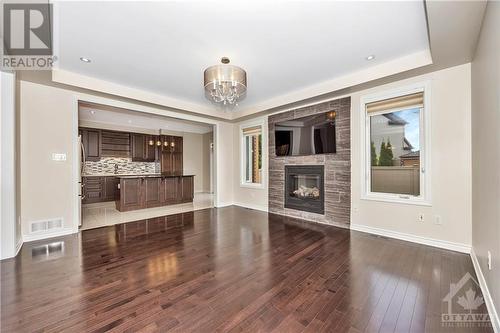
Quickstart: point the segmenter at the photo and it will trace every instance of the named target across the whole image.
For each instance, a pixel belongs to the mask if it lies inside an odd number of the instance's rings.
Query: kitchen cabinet
[[[104,177],[104,200],[102,201],[114,201],[119,195],[119,190],[118,188],[119,180],[117,177],[107,176],[109,177]]]
[[[146,152],[146,135],[142,134],[135,134],[135,133],[131,135],[131,155],[132,161],[144,161],[144,159]]]
[[[146,208],[152,207],[156,207],[161,205],[161,192],[162,178],[158,177],[152,178],[145,178],[143,182],[144,198],[144,204]]]
[[[122,211],[126,211],[181,203],[192,202],[194,190],[194,176],[154,177],[120,177],[120,184],[119,197],[116,201],[117,210]]]
[[[143,188],[142,190],[144,179],[142,178],[121,178],[120,181],[120,201],[119,199],[120,208],[116,207],[121,211],[125,211],[138,209],[145,208],[143,202]]]
[[[182,202],[190,202],[193,200],[194,196],[194,179],[193,175],[188,177],[181,177],[180,180],[181,184],[182,194],[181,198]]]
[[[162,143],[168,143],[168,146],[163,145],[161,152],[161,169],[163,174],[172,175],[183,175],[183,138],[176,136],[162,136]]]
[[[131,153],[132,161],[147,162],[154,162],[157,158],[157,150],[159,149],[156,145],[157,137],[150,135],[132,133],[134,134],[131,134],[132,138],[131,149]],[[154,142],[154,145],[149,145],[150,141]]]
[[[161,192],[160,191],[161,197],[161,202],[167,204],[173,204],[177,203],[179,196],[178,197],[179,187],[179,178],[177,177],[166,177],[162,178],[162,183],[160,188]]]
[[[115,177],[111,176],[107,177],[83,177],[82,180],[83,192],[84,196],[81,203],[86,204],[100,202],[113,201],[119,196],[118,187],[119,179]]]
[[[103,181],[103,177],[83,177],[82,180],[82,187],[83,185],[82,191],[84,196],[82,200],[83,204],[93,203],[102,201],[104,196]]]
[[[130,156],[130,133],[124,132],[105,130],[101,130],[101,157],[125,157],[125,158]]]
[[[97,129],[80,129],[80,132],[85,153],[85,161],[99,161],[101,158],[101,131]]]

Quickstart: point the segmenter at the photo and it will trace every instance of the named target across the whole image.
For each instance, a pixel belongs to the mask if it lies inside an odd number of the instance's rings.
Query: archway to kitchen
[[[78,203],[81,230],[89,229],[213,207],[215,191],[214,125],[190,120],[186,120],[94,103],[78,101],[78,174],[77,179],[80,199]]]

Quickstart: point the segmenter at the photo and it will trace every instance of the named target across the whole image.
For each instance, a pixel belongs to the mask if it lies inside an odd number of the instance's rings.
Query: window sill
[[[259,189],[264,189],[264,185],[261,183],[240,183],[240,187],[246,188]]]
[[[422,206],[432,206],[431,202],[422,198],[410,198],[408,199],[400,198],[397,196],[390,196],[370,194],[366,194],[361,197],[361,200],[374,201],[390,203],[401,204],[413,205]]]

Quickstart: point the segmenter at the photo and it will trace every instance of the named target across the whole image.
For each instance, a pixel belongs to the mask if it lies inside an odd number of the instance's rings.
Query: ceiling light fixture
[[[226,56],[220,59],[222,64],[209,67],[204,72],[204,84],[205,94],[208,99],[217,104],[225,106],[230,106],[237,105],[238,101],[243,99],[245,96],[247,88],[247,78],[245,70],[237,66],[229,65],[230,60]]]
[[[91,59],[83,57],[80,57],[80,59],[82,62],[89,63],[91,62]]]
[[[375,55],[370,55],[365,58],[365,59],[369,61],[375,59]]]

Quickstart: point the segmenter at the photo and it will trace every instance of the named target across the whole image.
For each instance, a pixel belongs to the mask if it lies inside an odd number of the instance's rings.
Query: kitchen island
[[[116,176],[119,180],[119,193],[115,201],[117,210],[121,212],[147,208],[192,202],[194,195],[194,175],[176,175],[152,174],[150,175],[136,175]]]

